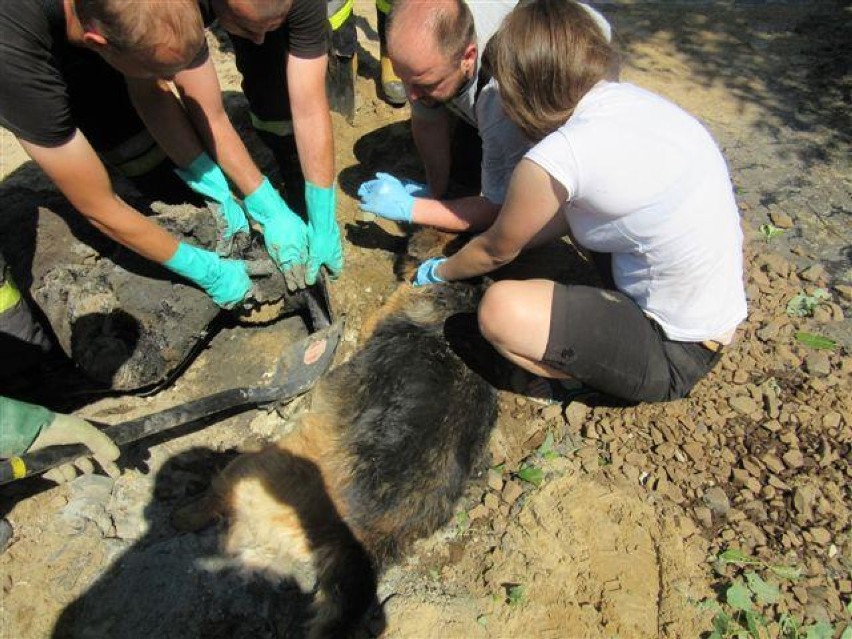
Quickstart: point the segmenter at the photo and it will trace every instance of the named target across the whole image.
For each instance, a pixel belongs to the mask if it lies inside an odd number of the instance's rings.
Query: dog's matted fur
[[[240,456],[230,464],[201,499],[175,513],[175,524],[184,529],[197,529],[216,516],[228,517],[227,549],[232,553],[261,548],[284,549],[290,556],[313,559],[319,587],[315,613],[308,630],[311,637],[342,637],[352,632],[375,599],[377,575],[381,568],[398,559],[414,540],[428,535],[446,523],[488,438],[496,416],[496,391],[464,364],[448,344],[444,334],[445,320],[454,314],[474,312],[481,295],[479,288],[463,284],[443,284],[422,288],[402,284],[382,308],[378,317],[365,325],[363,346],[349,361],[333,370],[315,386],[311,408],[293,433],[259,452]]]

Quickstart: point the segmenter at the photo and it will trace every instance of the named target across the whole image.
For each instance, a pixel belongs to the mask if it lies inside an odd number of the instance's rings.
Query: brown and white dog
[[[315,385],[310,412],[305,413],[293,433],[260,451],[235,458],[200,499],[174,513],[173,520],[178,529],[196,530],[218,517],[228,518],[226,550],[243,556],[249,562],[260,557],[286,556],[313,560],[319,591],[307,632],[310,637],[346,637],[355,630],[376,598],[377,576],[383,568],[398,560],[416,539],[427,536],[448,522],[490,435],[496,416],[496,391],[461,360],[444,335],[448,319],[463,313],[473,318],[481,295],[480,287],[457,283],[418,288],[403,283],[371,321],[365,324],[360,351]]]

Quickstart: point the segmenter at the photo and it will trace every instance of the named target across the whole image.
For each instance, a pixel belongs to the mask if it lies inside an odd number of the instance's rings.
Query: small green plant
[[[814,291],[813,295],[809,295],[805,292],[801,292],[794,296],[788,303],[786,309],[787,314],[794,317],[807,317],[812,316],[815,309],[821,304],[831,299],[831,295],[825,288],[819,288]]]
[[[826,337],[816,334],[805,332],[796,332],[794,335],[795,339],[806,347],[817,350],[833,350],[836,346],[836,342]]]
[[[506,603],[511,606],[518,606],[523,602],[525,595],[525,587],[521,584],[506,584]]]
[[[543,442],[537,450],[537,456],[545,460],[552,460],[561,456],[554,448],[554,436],[549,430]]]
[[[773,238],[784,233],[785,231],[784,229],[777,227],[770,223],[767,223],[760,226],[760,231],[764,238],[767,243],[771,242]]]
[[[719,565],[735,565],[742,569],[725,587],[719,600],[705,599],[695,603],[700,609],[713,611],[712,630],[707,639],[764,639],[769,637],[769,622],[764,613],[781,598],[780,584],[763,577],[758,571],[786,581],[795,581],[801,577],[801,571],[796,567],[777,564],[771,564],[749,556],[736,549],[727,549],[716,558]],[[779,639],[831,639],[834,635],[834,629],[829,623],[819,622],[804,628],[795,618],[786,613],[778,616]],[[847,628],[840,639],[852,639],[852,629]]]
[[[470,519],[467,511],[463,510],[459,510],[456,514],[455,518],[456,524],[455,532],[456,536],[462,536],[468,529],[470,525]]]
[[[532,484],[537,487],[541,485],[544,479],[544,471],[540,468],[536,466],[527,464],[520,469],[517,474],[518,478],[524,481]]]
[[[476,621],[480,626],[485,627],[487,626],[488,620],[487,616],[485,614],[481,614],[477,617]]]

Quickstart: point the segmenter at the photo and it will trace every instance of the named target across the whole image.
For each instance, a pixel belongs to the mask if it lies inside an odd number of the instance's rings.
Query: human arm
[[[359,187],[360,206],[363,210],[397,222],[405,222],[431,226],[450,232],[481,231],[492,224],[501,207],[482,196],[476,196],[447,200],[438,200],[431,198],[426,186],[409,180],[400,180],[390,174],[376,173],[376,179],[365,182]]]
[[[287,72],[294,133],[300,161],[305,178],[305,194],[308,219],[308,262],[304,280],[310,285],[316,281],[321,267],[325,266],[335,276],[343,269],[343,255],[341,237],[336,218],[336,195],[334,183],[334,154],[330,112],[325,88],[326,54],[315,58],[302,58],[292,54],[288,55]]]
[[[223,219],[225,227],[216,253],[224,255],[230,254],[232,239],[237,233],[248,233],[248,223],[240,206],[233,197],[227,180],[219,165],[211,159],[191,122],[183,105],[176,97],[166,82],[161,80],[126,78],[131,98],[140,116],[159,144],[167,153],[178,168],[177,173],[192,189],[204,196],[212,210]],[[205,67],[212,66],[209,60],[200,68],[179,73],[197,93],[204,93],[211,83],[218,89],[218,83],[214,71],[212,80],[204,71]],[[225,131],[222,135],[229,140],[228,129],[233,130],[223,109],[219,109],[224,116],[226,123],[217,126]],[[221,98],[208,91],[204,98],[214,103],[218,101],[221,107]],[[211,130],[212,127],[202,124],[199,130]],[[248,171],[255,167],[249,158]],[[251,174],[242,181],[248,184]],[[228,160],[232,157],[232,153],[225,153]],[[216,111],[215,105],[209,108]]]
[[[261,184],[263,176],[251,157],[241,138],[234,128],[224,107],[221,94],[221,89],[212,61],[209,57],[204,63],[199,66],[181,71],[174,77],[174,82],[192,126],[200,138],[205,148],[244,197],[254,192]]]
[[[505,202],[493,224],[484,232],[474,238],[458,252],[436,267],[434,273],[441,280],[449,281],[469,278],[490,272],[514,260],[523,249],[541,244],[561,235],[565,229],[564,223],[559,219],[561,206],[568,198],[567,190],[538,165],[529,160],[522,160],[514,171]]]
[[[330,188],[334,181],[334,153],[331,116],[325,86],[325,76],[328,59],[326,54],[315,58],[302,58],[289,53],[287,60],[287,70],[288,88],[295,140],[302,169],[306,181],[322,188]]]
[[[220,87],[212,63],[209,59],[199,67],[185,70],[176,75],[175,82],[187,112],[210,152],[214,155],[218,164],[244,196],[243,203],[250,217],[262,226],[267,251],[285,276],[288,286],[292,290],[301,287],[304,278],[301,265],[307,258],[307,231],[304,224],[288,206],[255,165],[240,137],[234,129],[222,103]]]
[[[199,284],[220,306],[229,306],[243,299],[250,289],[250,282],[241,263],[220,259],[212,253],[198,249],[192,251],[203,255],[205,266],[203,272],[196,268],[178,270],[173,262],[182,244],[166,230],[125,203],[114,192],[105,168],[85,137],[78,130],[68,142],[57,147],[44,147],[20,140],[22,147],[42,169],[77,210],[91,223],[110,238],[148,259],[162,264]]]
[[[77,130],[68,142],[56,147],[41,146],[23,140],[19,140],[25,151],[42,169],[77,210],[91,223],[110,238],[150,260],[161,263],[169,259],[177,250],[178,240],[157,224],[125,203],[114,193],[106,169],[83,134]]]
[[[412,110],[412,134],[425,171],[430,192],[437,198],[443,197],[448,190],[451,161],[450,134],[450,121],[448,112],[445,107],[430,108],[413,105]]]

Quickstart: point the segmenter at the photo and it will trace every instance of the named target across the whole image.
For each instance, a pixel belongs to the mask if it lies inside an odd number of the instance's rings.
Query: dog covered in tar
[[[226,549],[259,566],[265,557],[286,556],[312,560],[317,577],[318,592],[307,634],[312,637],[345,637],[353,632],[376,599],[377,578],[383,568],[398,560],[417,539],[425,537],[447,523],[487,442],[496,418],[496,393],[492,387],[461,360],[444,335],[447,320],[465,313],[472,318],[481,296],[480,287],[457,283],[418,288],[403,283],[362,331],[362,347],[350,360],[333,370],[314,388],[310,412],[304,413],[294,432],[259,452],[239,456],[222,473],[203,497],[173,514],[173,521],[181,529],[197,529],[218,517],[227,517]]]

